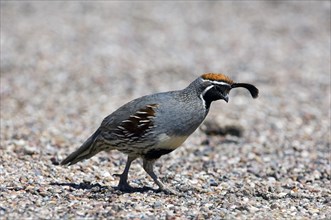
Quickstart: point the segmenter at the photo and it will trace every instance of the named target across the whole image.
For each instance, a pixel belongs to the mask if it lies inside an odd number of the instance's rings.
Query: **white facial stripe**
[[[201,95],[203,96],[205,93],[213,87],[215,86],[213,85],[208,86],[204,91],[203,91]]]
[[[214,81],[210,81],[214,84],[222,85],[226,85],[230,86],[230,84],[224,82]]]
[[[226,85],[230,86],[231,85],[225,82],[217,81],[216,81],[201,79],[204,81],[208,81],[214,84],[222,85]]]
[[[202,101],[203,106],[206,108],[205,100],[203,98],[203,94],[201,92],[200,97],[200,98]]]
[[[202,101],[203,106],[206,106],[205,101],[203,97],[207,91],[211,89],[211,88],[215,86],[213,85],[208,86],[200,95],[200,98]]]

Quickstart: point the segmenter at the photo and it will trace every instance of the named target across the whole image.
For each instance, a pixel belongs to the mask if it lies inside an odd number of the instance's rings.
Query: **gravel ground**
[[[0,202],[0,219],[114,218],[133,219],[320,219],[331,217],[330,156],[330,1],[306,1],[280,2],[276,1],[212,2],[63,2],[20,1],[16,2],[1,2],[1,91]],[[124,168],[126,156],[118,152],[101,153],[91,159],[69,167],[57,166],[58,162],[79,146],[99,125],[102,119],[127,101],[145,94],[183,88],[204,72],[223,72],[238,81],[252,83],[260,89],[260,97],[254,101],[245,90],[232,91],[229,104],[222,102],[214,103],[206,122],[176,151],[161,158],[156,165],[156,170],[163,182],[177,191],[179,195],[168,195],[156,192],[154,182],[144,173],[139,160],[133,164],[129,176],[132,185],[140,189],[133,193],[122,193],[116,189],[118,178],[112,174],[120,173]]]

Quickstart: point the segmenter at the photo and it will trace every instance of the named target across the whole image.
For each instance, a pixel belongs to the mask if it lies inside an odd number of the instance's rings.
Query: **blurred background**
[[[231,91],[229,103],[219,102],[213,104],[208,120],[242,127],[244,131],[242,139],[229,143],[215,139],[207,156],[221,172],[231,173],[237,161],[250,161],[253,172],[262,174],[272,168],[277,181],[300,176],[318,179],[321,188],[330,180],[329,158],[330,148],[330,1],[231,1],[185,2],[87,1],[15,1],[1,1],[1,8],[1,142],[2,160],[11,161],[19,155],[36,154],[41,162],[52,168],[50,157],[62,158],[81,144],[99,125],[103,118],[128,101],[146,94],[184,88],[192,81],[205,72],[225,73],[235,81],[255,84],[260,90],[260,97],[254,101],[245,89]],[[182,164],[182,170],[193,170],[200,157],[187,157],[200,149],[204,138],[199,129],[180,149],[167,158],[173,161],[165,165],[169,170],[172,163]],[[9,161],[4,170],[14,168],[15,164]],[[183,158],[192,162],[183,162]]]
[[[127,101],[139,96],[156,92],[183,88],[201,74],[207,72],[219,72],[227,74],[236,81],[254,83],[261,91],[261,97],[257,102],[250,100],[245,91],[232,91],[230,105],[216,103],[217,112],[226,112],[231,117],[241,116],[241,112],[254,108],[251,117],[258,111],[275,118],[278,124],[287,123],[283,115],[287,110],[292,118],[305,112],[328,122],[330,78],[330,5],[329,1],[281,2],[277,1],[259,2],[252,1],[242,2],[109,2],[58,2],[1,2],[1,141],[9,139],[14,135],[20,136],[41,135],[45,132],[65,131],[68,124],[78,130],[85,121],[84,127],[96,127],[105,116]],[[271,120],[267,116],[263,116],[263,120]],[[243,96],[235,97],[238,92]],[[75,132],[69,129],[68,133]]]

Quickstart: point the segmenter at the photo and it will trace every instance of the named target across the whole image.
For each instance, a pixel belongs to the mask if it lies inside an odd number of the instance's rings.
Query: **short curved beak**
[[[229,98],[228,93],[226,96],[223,96],[223,98],[228,104]]]

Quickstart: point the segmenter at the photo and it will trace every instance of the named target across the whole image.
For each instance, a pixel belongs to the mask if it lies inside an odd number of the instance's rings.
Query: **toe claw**
[[[168,195],[177,195],[177,192],[175,190],[168,188],[159,188],[158,191],[161,192],[162,192]]]

